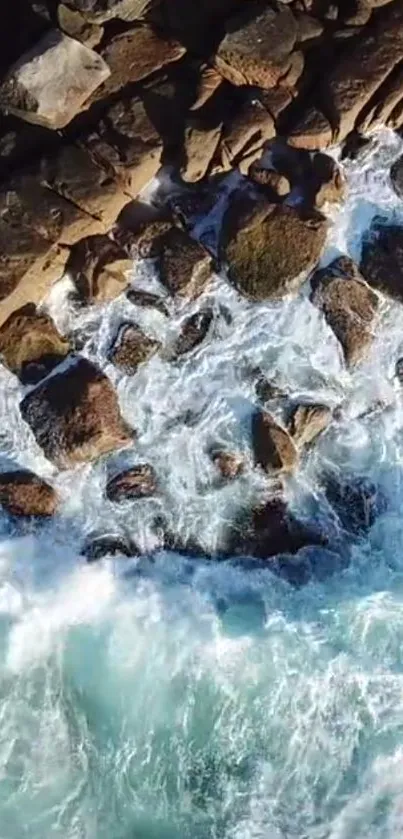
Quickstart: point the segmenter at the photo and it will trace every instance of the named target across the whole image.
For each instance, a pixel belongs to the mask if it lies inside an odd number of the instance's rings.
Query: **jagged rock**
[[[162,297],[142,289],[132,288],[132,287],[127,290],[126,295],[128,299],[132,304],[137,306],[154,308],[157,310],[163,315],[167,317],[169,316],[169,309],[166,300]]]
[[[206,103],[223,83],[222,75],[213,67],[205,66],[201,68],[195,100],[192,105],[190,110],[194,111],[203,107]]]
[[[211,308],[207,308],[196,313],[185,320],[181,328],[180,334],[174,344],[172,352],[172,358],[176,359],[194,350],[205,338],[213,321],[214,316]]]
[[[371,344],[373,337],[373,325],[377,314],[378,304],[378,299],[376,295],[367,284],[352,261],[347,258],[337,259],[322,271],[318,272],[312,279],[312,302],[322,309],[327,322],[341,344],[347,365],[353,365],[362,359]]]
[[[205,127],[196,120],[191,120],[185,128],[183,144],[184,160],[180,167],[180,173],[183,180],[187,183],[195,183],[204,178],[207,173],[220,141],[222,127],[222,123],[210,128]]]
[[[117,18],[128,21],[142,20],[147,18],[154,9],[160,5],[160,0],[65,0],[69,6],[81,12],[89,21],[104,22],[113,18]]]
[[[55,490],[41,478],[27,470],[18,470],[0,474],[0,503],[4,509],[14,516],[23,517],[48,517],[54,514],[58,504],[58,500]]]
[[[216,467],[221,477],[225,481],[230,481],[234,480],[244,472],[245,468],[245,460],[241,453],[236,452],[226,451],[221,449],[213,448],[210,452],[210,456],[212,461]]]
[[[327,119],[315,106],[311,106],[304,112],[302,116],[293,127],[287,136],[288,145],[298,148],[310,150],[315,150],[327,148],[332,142],[333,136],[332,127]]]
[[[327,499],[332,506],[338,517],[343,528],[357,535],[368,530],[374,524],[376,517],[387,510],[387,501],[381,490],[367,478],[361,477],[351,477],[341,476],[335,473],[328,473],[322,480]]]
[[[103,98],[123,88],[128,84],[140,81],[165,66],[180,59],[185,53],[184,46],[175,41],[160,38],[152,28],[147,26],[141,26],[119,34],[112,38],[102,51],[102,56],[110,70],[110,76],[95,96]]]
[[[94,364],[81,357],[60,372],[52,375],[25,396],[20,405],[21,416],[32,430],[38,444],[43,450],[46,457],[62,469],[72,468],[78,463],[95,459],[113,450],[129,445],[133,438],[133,433],[124,422],[120,414],[116,393],[109,379]]]
[[[329,426],[332,418],[332,410],[324,405],[312,404],[307,405],[301,404],[294,407],[288,425],[288,429],[295,443],[298,447],[302,447],[311,443]]]
[[[312,170],[313,174],[312,181],[312,190],[314,203],[319,209],[327,202],[339,202],[345,197],[346,191],[346,182],[339,166],[333,158],[323,153],[319,153],[313,156],[312,165]]]
[[[253,300],[277,299],[297,289],[303,280],[303,273],[312,269],[319,259],[325,243],[327,224],[325,218],[318,213],[303,210],[290,206],[274,204],[264,201],[252,202],[241,199],[232,202],[224,216],[221,244],[221,257],[229,264],[229,275],[241,292]]]
[[[268,169],[259,161],[255,161],[250,165],[248,174],[251,179],[260,186],[264,187],[268,192],[268,196],[269,200],[274,200],[276,197],[281,199],[290,192],[291,187],[288,178],[272,169]]]
[[[128,199],[120,186],[110,175],[106,170],[96,163],[87,151],[72,145],[61,147],[57,154],[42,161],[42,177],[44,182],[55,192],[94,220],[98,220],[100,232],[109,230],[115,220]]]
[[[137,548],[129,538],[118,534],[109,533],[100,535],[94,534],[88,536],[83,545],[80,552],[89,562],[94,562],[106,557],[110,557],[123,556],[129,558],[137,556],[138,552]]]
[[[275,130],[274,121],[264,106],[257,100],[245,103],[225,126],[220,143],[220,151],[224,168],[231,168],[237,165],[243,158],[253,153],[257,156],[262,150],[264,143],[275,136]]]
[[[325,80],[324,93],[329,111],[331,111],[335,132],[334,140],[342,141],[353,128],[361,112],[387,77],[403,58],[403,5],[394,3],[378,17],[376,25],[361,33],[360,37],[345,54]]]
[[[130,323],[122,324],[115,342],[109,354],[109,360],[116,366],[128,375],[134,375],[139,365],[149,360],[159,347],[159,343],[145,335],[138,327]]]
[[[0,329],[0,355],[2,362],[26,384],[36,383],[66,357],[70,350],[69,342],[60,336],[52,320],[45,313],[38,313],[34,304],[29,303],[11,314]]]
[[[391,121],[393,128],[393,122],[396,118],[399,109],[403,107],[403,66],[398,66],[387,78],[383,84],[377,91],[375,95],[361,114],[356,123],[356,130],[364,134],[377,128],[380,128]]]
[[[105,179],[105,187],[119,194],[119,190],[110,175],[112,171],[125,194],[130,198],[136,198],[139,193],[157,173],[160,167],[160,160],[162,148],[162,139],[147,115],[144,105],[138,96],[131,96],[117,102],[108,110],[96,129],[92,131],[81,141],[84,148],[88,150],[93,158],[100,162],[110,177]],[[114,222],[124,204],[120,205],[119,210],[117,201]]]
[[[218,69],[230,82],[240,85],[247,84],[268,88],[274,87],[279,79],[289,70],[289,57],[295,44],[297,33],[297,25],[291,11],[285,8],[278,12],[261,3],[249,3],[245,14],[229,21],[227,28],[227,33],[220,45],[216,55],[215,62]]]
[[[104,32],[104,28],[95,24],[91,23],[78,11],[73,9],[64,3],[60,3],[57,9],[57,16],[60,29],[67,35],[83,43],[88,47],[92,49],[96,47],[102,39]]]
[[[256,410],[253,415],[252,420],[252,439],[255,461],[259,465],[267,472],[274,470],[281,471],[293,471],[297,464],[298,460],[298,455],[296,447],[289,433],[277,423],[270,413],[260,410]]]
[[[81,109],[90,96],[110,75],[110,70],[102,57],[84,45],[54,29],[44,36],[41,41],[12,67],[0,86],[0,107],[28,121],[54,129],[60,129],[67,125]]]
[[[106,235],[99,235],[84,238],[75,244],[71,250],[66,267],[66,272],[73,279],[82,298],[89,301],[105,302],[113,299],[121,293],[128,285],[127,273],[132,267],[132,261],[121,247]]]
[[[397,225],[383,226],[375,223],[364,240],[360,267],[363,275],[369,284],[378,290],[399,301],[403,301],[403,228]]]
[[[155,472],[152,466],[148,464],[141,464],[131,468],[115,477],[108,482],[106,488],[106,494],[108,499],[114,502],[118,502],[149,497],[156,493],[158,486]]]

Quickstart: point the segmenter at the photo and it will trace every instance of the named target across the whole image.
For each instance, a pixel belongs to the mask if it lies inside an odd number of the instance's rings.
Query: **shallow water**
[[[393,378],[395,361],[403,351],[403,307],[383,301],[376,339],[366,362],[350,374],[344,369],[338,343],[305,293],[276,305],[248,305],[218,276],[205,299],[231,312],[232,326],[221,316],[209,341],[179,365],[155,357],[133,378],[121,376],[105,359],[110,341],[122,319],[136,320],[168,347],[190,307],[173,307],[169,323],[158,313],[138,309],[122,299],[82,314],[61,303],[61,291],[53,295],[52,307],[59,322],[86,339],[84,353],[102,365],[116,385],[123,414],[140,434],[133,450],[109,459],[109,467],[146,460],[155,466],[162,491],[156,499],[114,506],[103,498],[107,462],[60,474],[45,460],[17,411],[22,389],[5,369],[0,371],[0,466],[20,463],[53,480],[64,500],[55,522],[16,530],[3,512],[0,523],[0,839],[365,839],[394,839],[403,835],[403,398]],[[292,506],[304,516],[318,492],[318,477],[331,463],[347,474],[365,475],[382,487],[389,508],[351,549],[351,562],[344,570],[296,589],[267,570],[246,570],[229,563],[201,562],[159,552],[154,560],[109,560],[88,567],[78,553],[84,538],[93,531],[130,532],[145,553],[157,544],[152,525],[156,515],[163,513],[183,537],[195,535],[208,551],[216,546],[225,523],[242,504],[265,487],[265,480],[251,469],[230,488],[213,488],[214,471],[205,452],[210,442],[222,441],[249,453],[249,425],[253,392],[246,368],[257,365],[295,396],[310,396],[333,407],[343,403],[342,417],[308,454],[287,492]],[[340,250],[358,259],[362,236],[375,214],[403,219],[403,207],[387,182],[390,163],[403,149],[399,139],[383,131],[370,154],[345,166],[351,192],[344,207],[334,211],[325,262]],[[380,398],[388,407],[361,417]],[[193,425],[184,425],[183,414],[194,412]],[[325,551],[316,560],[329,560]]]

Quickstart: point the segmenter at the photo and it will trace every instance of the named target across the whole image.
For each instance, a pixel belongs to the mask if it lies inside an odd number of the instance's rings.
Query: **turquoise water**
[[[133,379],[119,378],[106,362],[104,353],[114,327],[130,311],[122,301],[84,316],[60,307],[59,317],[88,337],[84,352],[98,360],[115,381],[124,415],[140,432],[131,460],[147,459],[156,467],[162,493],[154,500],[115,507],[104,499],[105,463],[58,475],[44,459],[16,411],[21,391],[12,376],[1,369],[0,438],[2,464],[20,462],[54,481],[62,497],[61,510],[53,523],[11,531],[10,521],[2,513],[0,551],[0,839],[354,839],[394,839],[403,835],[403,398],[393,378],[394,363],[403,347],[403,307],[384,302],[371,356],[352,375],[346,372],[335,340],[305,295],[276,306],[246,306],[219,277],[208,295],[231,311],[234,320],[180,368],[156,358]],[[224,523],[243,498],[259,489],[262,479],[250,469],[244,480],[229,488],[213,489],[206,447],[212,436],[249,451],[246,428],[252,390],[244,369],[257,362],[298,395],[313,396],[335,406],[343,401],[343,415],[303,462],[298,477],[287,487],[291,505],[303,512],[326,463],[375,480],[388,498],[388,509],[351,549],[351,562],[345,570],[296,590],[266,570],[246,570],[227,563],[197,562],[162,553],[153,561],[108,560],[88,567],[78,555],[84,536],[96,529],[132,532],[145,549],[153,548],[152,522],[156,513],[165,512],[183,534],[195,534],[208,547],[214,545]],[[386,179],[389,165],[400,150],[399,141],[387,132],[364,161],[347,166],[351,194],[343,211],[335,212],[328,253],[340,248],[358,257],[362,231],[376,212],[403,215]],[[168,343],[171,334],[160,315],[134,313]],[[191,429],[180,419],[186,409],[196,413]],[[380,397],[388,407],[362,416]],[[171,323],[177,324],[185,312],[174,310]]]

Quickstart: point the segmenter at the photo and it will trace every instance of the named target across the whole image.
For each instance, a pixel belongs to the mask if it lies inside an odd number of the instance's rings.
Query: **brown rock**
[[[329,426],[332,418],[332,413],[331,409],[323,405],[313,404],[305,405],[301,404],[296,406],[293,410],[289,422],[288,429],[295,443],[298,447],[302,447],[311,443]]]
[[[304,43],[308,41],[318,40],[324,31],[324,26],[318,19],[304,12],[296,11],[293,13],[297,23],[297,43]]]
[[[110,41],[102,51],[102,56],[110,70],[110,76],[100,90],[96,93],[96,98],[103,98],[119,90],[128,84],[140,81],[165,66],[180,59],[185,54],[185,48],[176,41],[162,39],[149,26],[141,26],[117,35]]]
[[[387,124],[390,119],[393,121],[394,110],[399,108],[400,104],[403,110],[403,65],[397,67],[388,77],[381,87],[377,91],[375,95],[361,114],[356,123],[357,131],[365,134],[366,133]]]
[[[278,424],[270,414],[260,410],[256,410],[252,418],[252,440],[255,462],[268,472],[273,470],[291,472],[296,467],[298,460],[298,454],[294,443],[288,432]]]
[[[259,90],[259,99],[271,115],[276,122],[282,113],[289,105],[290,105],[293,99],[291,92],[284,87],[278,86],[268,90]]]
[[[157,492],[157,481],[155,472],[152,466],[148,464],[140,464],[118,475],[109,481],[106,488],[106,494],[109,500],[114,502],[118,502],[149,497],[153,495]]]
[[[105,117],[98,125],[82,142],[84,148],[88,150],[93,158],[101,164],[109,174],[113,171],[124,192],[129,198],[136,198],[138,194],[157,173],[160,167],[160,159],[162,148],[162,140],[148,117],[142,101],[136,95],[115,103],[108,111]],[[119,194],[117,187],[109,176],[106,180],[106,187]],[[118,209],[113,220],[117,219]]]
[[[41,41],[12,67],[0,87],[0,107],[28,121],[54,129],[60,129],[67,125],[80,110],[91,95],[110,75],[110,70],[102,57],[84,45],[54,29],[43,37]]]
[[[73,468],[76,464],[97,458],[115,449],[129,445],[133,438],[133,434],[123,420],[120,414],[116,393],[109,379],[94,365],[84,358],[80,357],[74,363],[58,374],[52,375],[30,392],[19,405],[22,417],[32,430],[38,444],[43,449],[45,456],[60,468]]]
[[[69,252],[66,247],[55,245],[41,254],[32,249],[33,245],[32,240],[25,235],[25,231],[20,231],[19,243],[22,248],[22,253],[15,253],[15,240],[11,239],[10,246],[14,249],[13,253],[3,254],[3,259],[0,258],[0,298],[2,293],[6,296],[0,303],[0,326],[17,309],[32,301],[39,303],[46,294],[53,283],[62,277]],[[2,240],[4,231],[0,222],[0,240]],[[23,256],[22,265],[19,259],[21,254]]]
[[[203,246],[179,228],[171,227],[161,238],[159,245],[160,249],[160,261],[161,279],[171,293],[192,300],[199,296],[206,287],[211,278],[212,270],[212,264],[210,256]]]
[[[10,514],[20,517],[50,517],[55,513],[58,502],[56,491],[43,480],[28,470],[18,470],[0,474],[0,503]]]
[[[229,22],[226,35],[220,45],[215,59],[217,68],[231,83],[257,85],[263,88],[273,88],[289,67],[288,59],[293,49],[297,34],[296,21],[289,9],[283,8],[279,13],[262,3],[250,3],[245,14]]]
[[[245,206],[234,200],[224,217],[221,250],[222,256],[229,265],[229,275],[241,292],[253,300],[278,299],[299,287],[303,273],[312,269],[319,259],[325,243],[327,226],[324,217],[317,213],[303,212],[297,208],[284,205],[275,205],[264,201]]]
[[[333,137],[332,127],[328,121],[320,111],[316,107],[312,106],[307,109],[303,115],[298,121],[289,134],[287,140],[290,146],[313,151],[319,149],[327,148],[332,143]]]
[[[221,123],[211,128],[207,128],[195,121],[191,121],[185,128],[183,147],[184,153],[184,161],[180,167],[180,173],[183,180],[188,183],[194,183],[200,181],[207,173],[214,156],[220,140],[222,128]]]
[[[226,481],[230,481],[234,480],[244,472],[245,468],[245,461],[243,457],[240,453],[214,449],[211,453],[211,459],[219,472],[221,477]]]
[[[130,323],[122,325],[120,329],[116,340],[109,354],[109,360],[127,375],[134,375],[137,371],[139,365],[149,360],[151,356],[155,353],[159,346],[158,342],[149,338],[137,327]]]
[[[281,199],[290,192],[291,186],[287,177],[275,171],[275,170],[266,168],[263,164],[256,160],[249,168],[249,176],[254,182],[268,190],[268,196],[270,200],[275,200],[276,196]]]
[[[379,225],[373,227],[363,244],[361,264],[360,266],[362,273],[369,285],[386,294],[390,297],[399,301],[403,301],[403,228],[397,225],[383,226]],[[399,181],[395,180],[395,189]]]
[[[339,166],[333,158],[323,153],[318,153],[313,157],[312,164],[312,184],[315,204],[319,209],[326,203],[340,202],[345,198],[346,192],[346,182]]]
[[[343,272],[343,264],[336,260],[328,268],[317,273],[312,280],[312,302],[321,308],[329,325],[338,339],[343,349],[345,360],[348,365],[353,365],[362,359],[372,341],[373,335],[373,326],[378,307],[378,298],[365,282],[357,273],[357,268],[352,276]]]
[[[196,97],[191,107],[192,111],[200,109],[214,94],[223,81],[221,74],[213,67],[205,66],[201,68],[197,91]]]
[[[274,137],[276,132],[273,120],[263,105],[257,99],[244,104],[225,127],[220,144],[220,151],[225,168],[230,168],[238,164],[241,159],[252,152],[260,152],[265,142]]]
[[[1,359],[11,371],[17,375],[24,384],[31,384],[37,382],[66,357],[70,350],[69,342],[60,336],[52,320],[45,314],[38,313],[34,304],[29,303],[20,309],[12,313],[0,328],[0,353]]]
[[[132,268],[132,261],[121,247],[106,235],[99,235],[84,238],[75,244],[72,249],[66,267],[66,271],[73,279],[82,297],[90,301],[105,302],[113,299],[121,293],[128,285],[127,272]]]
[[[60,3],[57,9],[58,22],[61,30],[67,35],[83,43],[89,48],[93,49],[101,42],[104,32],[103,27],[97,25],[89,22],[80,12],[71,8],[63,3]]]
[[[214,316],[211,308],[205,308],[205,309],[193,315],[185,320],[182,326],[180,334],[174,344],[171,358],[176,359],[192,351],[202,343],[208,332],[213,321]]]
[[[129,301],[134,305],[141,307],[147,307],[154,308],[160,312],[164,316],[169,317],[169,309],[166,300],[160,296],[144,290],[131,287],[127,290],[126,295]]]

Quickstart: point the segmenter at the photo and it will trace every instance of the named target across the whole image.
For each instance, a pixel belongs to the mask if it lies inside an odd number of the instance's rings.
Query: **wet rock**
[[[390,173],[390,177],[393,189],[398,197],[403,199],[403,156],[400,156],[394,163],[391,168]],[[402,99],[403,97],[403,90],[402,92]]]
[[[316,274],[312,280],[313,292],[311,298],[313,303],[321,308],[328,324],[335,334],[343,349],[345,360],[348,365],[353,365],[361,360],[369,348],[373,338],[373,328],[378,308],[378,299],[359,273],[358,269],[349,259],[345,264],[340,260],[335,260],[328,268]]]
[[[213,448],[209,453],[212,461],[216,467],[222,479],[226,482],[232,481],[239,477],[245,470],[245,460],[241,453],[228,451],[216,448]]]
[[[144,25],[119,34],[112,38],[102,51],[102,56],[110,70],[109,77],[97,94],[103,98],[123,88],[128,84],[140,81],[168,64],[178,60],[185,54],[185,49],[182,45],[175,41],[160,38],[152,28]]]
[[[248,174],[250,178],[256,183],[267,190],[269,200],[283,199],[290,191],[290,183],[287,177],[272,169],[267,169],[260,161],[256,161],[251,164]]]
[[[134,305],[153,308],[157,310],[162,314],[167,317],[169,316],[169,309],[166,300],[162,297],[142,289],[129,288],[126,293],[128,300]]]
[[[252,300],[278,299],[297,289],[303,281],[303,273],[312,269],[319,259],[325,243],[327,224],[325,218],[318,213],[284,205],[277,205],[262,201],[252,203],[234,199],[224,216],[221,244],[221,257],[229,264],[229,275],[240,291]]]
[[[395,376],[400,384],[403,385],[403,357],[397,360],[395,367]]]
[[[83,299],[93,302],[105,302],[113,299],[121,293],[128,285],[127,273],[132,269],[132,261],[127,255],[123,248],[106,235],[97,235],[84,238],[75,244],[71,250],[66,267],[66,272],[74,281]]]
[[[3,363],[14,373],[19,377],[23,384],[32,384],[37,382],[45,376],[66,357],[70,350],[69,342],[59,334],[53,322],[46,314],[37,312],[35,305],[28,303],[17,311],[13,312],[0,328],[0,356]]]
[[[80,357],[60,372],[52,375],[28,394],[19,405],[23,420],[30,426],[37,443],[42,449],[46,457],[62,469],[72,468],[79,463],[95,459],[106,453],[130,444],[134,436],[121,417],[116,393],[109,379],[94,365],[84,358]]]
[[[23,517],[51,517],[55,512],[58,504],[58,500],[55,490],[41,478],[27,470],[18,470],[0,474],[0,503],[5,510],[14,516]]]
[[[284,398],[286,394],[282,389],[266,378],[260,369],[256,370],[257,378],[255,386],[256,397],[263,403],[276,399]]]
[[[375,223],[364,240],[360,267],[363,275],[368,283],[374,288],[399,301],[403,301],[403,227],[396,225],[385,226]]]
[[[301,404],[294,407],[292,411],[288,426],[288,429],[295,443],[298,447],[302,447],[311,443],[329,426],[332,418],[332,413],[331,409],[323,405],[313,404],[305,405]]]
[[[88,20],[92,20],[98,22],[104,22],[116,18],[128,21],[143,20],[151,13],[153,9],[159,5],[159,0],[66,0],[67,5],[81,12]]]
[[[159,347],[159,343],[151,339],[142,332],[140,328],[130,323],[126,323],[121,326],[116,340],[109,354],[109,360],[127,375],[134,375],[137,371],[139,365],[149,360]]]
[[[0,86],[0,106],[5,110],[27,121],[54,129],[60,129],[67,125],[81,109],[90,96],[110,75],[110,70],[102,57],[78,41],[65,35],[57,30],[53,30],[44,36],[42,40],[12,67]]]
[[[214,315],[213,311],[210,307],[196,313],[185,320],[182,326],[180,334],[174,344],[172,352],[172,358],[176,359],[192,351],[202,343],[206,336],[214,319]]]
[[[255,463],[261,466],[265,471],[270,472],[274,470],[289,472],[293,471],[297,464],[298,460],[298,455],[296,447],[289,433],[277,423],[273,417],[268,413],[260,410],[256,410],[252,418],[252,441]]]
[[[121,502],[127,500],[139,499],[153,496],[157,491],[158,487],[156,475],[153,467],[148,464],[140,464],[129,469],[110,480],[107,485],[106,490],[107,497],[110,501],[117,502]]]
[[[323,153],[319,153],[313,156],[312,165],[312,186],[313,200],[317,208],[321,208],[326,203],[340,202],[345,198],[346,192],[346,182],[339,166],[333,158]]]
[[[265,4],[259,3],[250,3],[246,13],[229,21],[226,35],[220,45],[216,55],[215,62],[218,69],[231,83],[257,85],[263,88],[272,88],[285,73],[289,66],[289,57],[295,44],[297,33],[297,25],[291,11],[285,7],[277,13]]]
[[[99,535],[94,534],[89,536],[84,543],[81,549],[81,555],[85,557],[88,562],[94,562],[107,557],[123,556],[129,558],[137,556],[138,552],[136,547],[128,537],[111,533]]]
[[[343,528],[357,535],[366,531],[373,525],[377,517],[387,510],[387,500],[381,490],[372,482],[368,479],[363,477],[346,477],[335,473],[324,476],[323,484],[327,498],[337,515]]]

